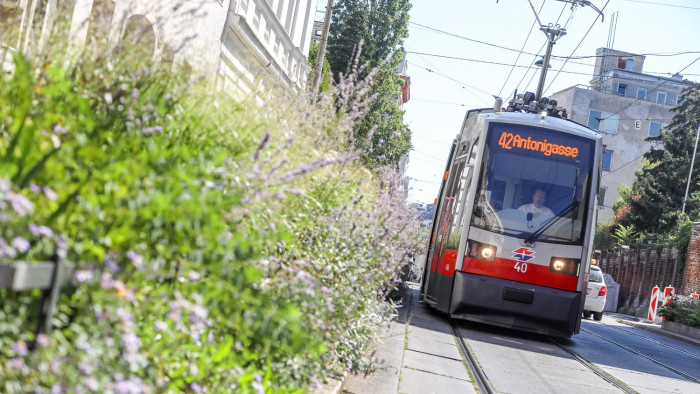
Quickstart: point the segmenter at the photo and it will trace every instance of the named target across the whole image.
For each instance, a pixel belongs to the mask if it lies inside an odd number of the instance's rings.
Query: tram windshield
[[[471,221],[471,225],[490,231],[525,239],[529,242],[540,241],[570,244],[582,244],[585,228],[589,192],[593,171],[595,141],[559,132],[531,126],[497,123],[491,123],[487,137]]]

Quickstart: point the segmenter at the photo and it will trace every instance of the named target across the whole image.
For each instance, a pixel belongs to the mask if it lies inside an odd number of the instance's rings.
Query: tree
[[[321,72],[321,78],[319,86],[319,92],[330,92],[330,65],[327,58],[324,58],[323,64]],[[315,65],[318,53],[319,47],[320,46],[318,42],[311,44],[309,52],[309,64]],[[309,84],[313,79],[315,70],[312,69],[311,73],[309,76]]]
[[[350,73],[355,55],[362,46],[358,64],[367,66],[362,72],[361,77],[367,76],[370,70],[378,66],[378,71],[373,78],[370,93],[376,97],[365,120],[354,130],[353,141],[356,148],[369,148],[362,159],[367,166],[374,167],[385,165],[396,166],[401,158],[411,150],[410,132],[402,123],[403,113],[397,103],[403,81],[396,74],[403,54],[396,51],[408,35],[408,22],[411,5],[409,0],[339,0],[335,6],[329,34],[327,57],[335,80],[339,80],[341,74],[346,75]]]
[[[682,93],[682,100],[680,105],[672,109],[675,114],[670,124],[658,136],[646,138],[647,140],[662,143],[644,155],[645,163],[624,202],[618,208],[617,212],[624,208],[628,211],[620,218],[620,223],[627,226],[634,225],[639,231],[661,235],[670,233],[675,229],[681,216],[681,212],[698,125],[700,121],[700,85],[687,81],[689,85]],[[690,196],[700,191],[700,165],[695,165],[690,186]],[[697,217],[700,210],[699,200],[690,197],[686,205],[686,212]]]

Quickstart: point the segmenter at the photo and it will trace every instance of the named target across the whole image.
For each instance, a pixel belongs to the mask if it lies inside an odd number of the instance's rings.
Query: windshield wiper
[[[539,239],[540,236],[563,216],[574,209],[579,206],[579,201],[575,200],[558,215],[554,216],[546,221],[545,224],[535,231],[531,233],[529,237],[525,239],[525,243],[532,244]],[[572,220],[574,219],[572,214]]]

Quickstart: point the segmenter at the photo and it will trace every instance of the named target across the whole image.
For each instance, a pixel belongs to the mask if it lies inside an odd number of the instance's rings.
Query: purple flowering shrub
[[[365,352],[380,324],[390,318],[395,308],[387,296],[398,285],[400,268],[409,261],[416,239],[397,174],[389,168],[369,172],[359,163],[360,152],[349,149],[352,126],[363,118],[372,99],[365,96],[372,78],[358,82],[353,74],[313,106],[303,97],[283,97],[263,107],[253,104],[253,99],[236,103],[212,97],[208,88],[173,86],[170,76],[141,67],[136,71],[118,63],[105,65],[82,63],[66,68],[50,63],[39,66],[16,55],[14,76],[0,83],[0,263],[11,260],[41,261],[57,253],[77,264],[74,287],[63,288],[50,335],[34,335],[37,293],[0,290],[0,388],[8,392],[259,392],[304,389],[345,368],[362,369],[369,363]]]

